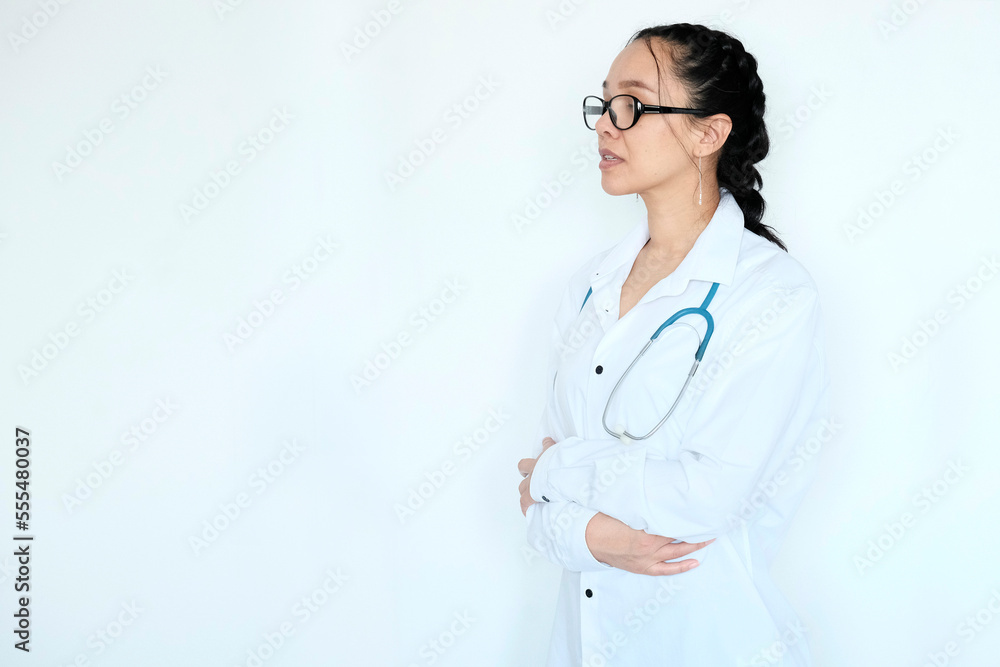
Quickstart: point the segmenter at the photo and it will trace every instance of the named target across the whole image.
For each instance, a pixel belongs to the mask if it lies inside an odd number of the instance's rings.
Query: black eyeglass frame
[[[596,119],[595,127],[591,128],[587,122],[587,100],[592,98],[602,102],[602,112],[598,119],[610,111],[610,106],[613,100],[619,97],[630,97],[634,104],[635,112],[633,122],[627,127],[619,127],[613,114],[611,120],[616,128],[623,131],[629,129],[635,125],[644,113],[661,114],[670,114],[674,113],[681,114],[710,115],[710,111],[706,110],[652,105],[646,105],[633,95],[625,94],[618,94],[606,101],[595,95],[587,95],[583,101],[583,116],[586,127],[596,131]]]

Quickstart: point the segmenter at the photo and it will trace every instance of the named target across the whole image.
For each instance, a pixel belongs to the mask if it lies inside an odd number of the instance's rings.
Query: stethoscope
[[[602,425],[609,434],[625,442],[630,441],[647,439],[657,431],[671,415],[681,400],[702,359],[714,329],[714,319],[707,309],[719,286],[718,282],[714,282],[700,307],[690,307],[679,310],[661,324],[641,350],[620,378],[609,396],[602,418]],[[700,344],[694,355],[694,360],[686,379],[678,395],[666,414],[648,434],[637,436],[630,433],[622,425],[619,431],[612,430],[607,424],[607,416],[610,405],[619,387],[629,372],[649,348],[663,330],[683,317],[689,315],[698,315],[704,318],[707,324],[705,337],[701,340],[696,328],[685,322],[680,323],[693,329],[700,340]],[[581,313],[593,290],[591,286],[580,308]],[[553,388],[556,382],[553,378]]]

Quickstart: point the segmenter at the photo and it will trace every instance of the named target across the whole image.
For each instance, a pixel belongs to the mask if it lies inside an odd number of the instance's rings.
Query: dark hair
[[[653,56],[659,77],[660,65],[651,43],[653,38],[660,39],[670,55],[670,70],[689,92],[691,107],[709,110],[706,116],[724,112],[732,121],[732,128],[721,150],[717,167],[717,183],[731,192],[743,213],[745,228],[787,250],[772,228],[761,222],[766,204],[758,189],[762,184],[762,177],[754,165],[766,157],[770,144],[764,120],[765,97],[755,58],[746,51],[741,41],[727,33],[696,24],[680,23],[646,28],[638,31],[629,40],[629,44],[642,38]]]

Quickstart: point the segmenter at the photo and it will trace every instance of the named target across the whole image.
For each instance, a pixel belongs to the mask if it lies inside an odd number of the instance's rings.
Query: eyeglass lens
[[[627,128],[632,125],[635,119],[635,110],[634,103],[631,97],[623,95],[612,98],[609,110],[613,124],[620,129]],[[603,113],[603,100],[595,96],[588,96],[584,102],[584,111],[585,123],[589,129],[596,129],[596,123]]]

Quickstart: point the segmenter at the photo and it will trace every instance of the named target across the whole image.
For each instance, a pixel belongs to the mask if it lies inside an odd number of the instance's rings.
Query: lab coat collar
[[[730,285],[733,281],[744,230],[744,216],[734,197],[726,188],[720,187],[720,202],[712,218],[682,262],[673,272],[650,289],[648,295],[649,299],[665,295],[674,296],[682,294],[691,280],[718,282],[722,285]],[[595,291],[614,275],[621,273],[619,282],[624,283],[640,250],[650,238],[648,220],[645,216],[617,246],[613,248],[591,276],[591,287]]]

